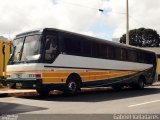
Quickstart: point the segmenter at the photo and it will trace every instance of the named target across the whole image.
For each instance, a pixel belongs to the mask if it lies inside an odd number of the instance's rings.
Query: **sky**
[[[126,20],[125,16],[126,10],[126,0],[0,0],[0,17],[1,15],[0,22],[0,35],[10,38],[13,38],[15,35],[29,30],[46,27],[55,28],[61,29],[88,35],[108,40],[112,40],[112,38],[120,38],[126,31]],[[155,30],[160,34],[160,21],[159,23],[160,17],[160,0],[129,0],[129,13],[130,29],[140,28],[141,27],[150,28]],[[102,13],[99,9],[105,10]]]

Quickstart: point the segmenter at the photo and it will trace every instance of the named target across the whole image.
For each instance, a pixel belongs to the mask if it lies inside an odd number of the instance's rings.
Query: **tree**
[[[158,33],[156,33],[158,32],[152,29],[140,28],[138,29],[134,29],[129,31],[129,41],[130,39],[129,44],[131,45],[141,47],[160,47],[160,37]],[[120,43],[126,43],[126,34],[124,34],[120,39]]]

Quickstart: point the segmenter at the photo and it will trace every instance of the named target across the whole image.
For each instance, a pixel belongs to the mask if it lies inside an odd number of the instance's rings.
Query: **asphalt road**
[[[160,86],[150,86],[152,87],[148,87],[143,90],[133,90],[128,88],[121,91],[114,91],[111,89],[106,88],[100,89],[90,89],[84,90],[76,96],[66,96],[62,94],[51,94],[50,96],[46,97],[42,97],[34,95],[30,96],[10,97],[1,97],[0,100],[0,114],[54,114],[121,114],[119,113],[126,114],[160,114]]]

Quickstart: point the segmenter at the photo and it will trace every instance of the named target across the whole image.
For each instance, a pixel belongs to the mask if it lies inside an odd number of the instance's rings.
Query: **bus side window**
[[[105,44],[101,44],[100,46],[102,47],[99,47],[99,54],[100,58],[104,58],[103,59],[107,58],[107,48]]]
[[[128,61],[133,62],[137,62],[138,59],[137,52],[130,50],[126,53],[128,53]]]
[[[146,63],[146,58],[147,60],[146,56],[147,58],[146,53],[140,52],[138,54],[138,62],[142,63]]]
[[[153,61],[154,57],[155,56],[151,56],[153,55],[148,53],[146,55],[146,59],[145,59],[147,64],[152,64],[154,60]]]
[[[45,47],[45,61],[50,61],[50,62],[55,58],[57,51],[57,37],[53,35],[48,35],[46,36]]]
[[[81,55],[81,48],[82,50],[81,45],[81,40],[76,36],[70,35],[66,35],[65,33],[64,38],[65,50],[67,54],[76,55]]]
[[[108,54],[107,52],[107,58],[110,59],[115,59],[115,50],[113,46],[108,46],[107,49]]]
[[[124,48],[123,50],[122,48],[121,55],[122,60],[127,60],[127,52]]]
[[[87,41],[84,40],[86,39],[82,40],[82,54],[87,57],[91,57],[91,45],[90,41],[85,40]]]
[[[116,49],[115,47],[115,59],[118,60],[122,60],[121,57],[121,53],[122,49],[117,47]]]
[[[78,38],[80,37],[74,36],[72,38],[72,53],[75,55],[81,55],[81,40]]]
[[[98,48],[98,44],[95,42],[93,42],[92,45],[92,50],[91,48],[92,52],[92,57],[96,57],[95,58],[97,57],[98,59],[98,53],[99,49]]]

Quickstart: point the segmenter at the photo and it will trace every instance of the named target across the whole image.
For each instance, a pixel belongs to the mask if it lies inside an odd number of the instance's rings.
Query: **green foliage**
[[[129,40],[130,38],[129,44],[134,46],[143,47],[159,47],[160,45],[160,37],[158,33],[157,32],[157,31],[150,29],[142,28],[138,28],[140,29],[136,29],[130,30],[129,35]],[[120,43],[126,43],[126,34],[124,34],[120,39]]]

